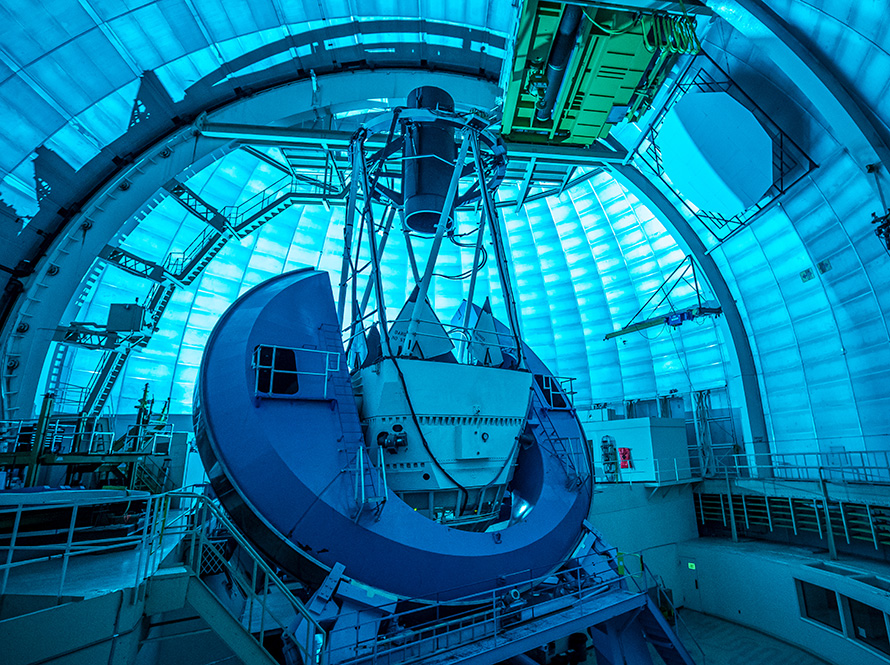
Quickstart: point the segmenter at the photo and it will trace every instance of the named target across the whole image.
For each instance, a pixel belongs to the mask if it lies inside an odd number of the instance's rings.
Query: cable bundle
[[[655,14],[647,18],[651,23],[650,29],[644,29],[643,33],[644,43],[647,50],[653,53],[660,49],[669,53],[695,55],[702,49],[695,31],[695,21],[687,15],[677,17],[665,14]]]

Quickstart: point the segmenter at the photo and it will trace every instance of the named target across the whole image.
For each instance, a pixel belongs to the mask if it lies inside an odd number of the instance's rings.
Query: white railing
[[[132,425],[128,427],[128,431],[119,439],[121,446],[116,452],[153,454],[167,454],[172,444],[172,439],[175,432],[172,424],[167,422],[155,422],[142,425]]]
[[[694,479],[700,476],[700,472],[697,465],[692,465],[688,457],[682,458],[656,458],[653,460],[656,482],[662,483],[667,482],[677,482]]]
[[[737,454],[725,459],[719,468],[720,474],[738,477],[768,477],[781,480],[817,481],[822,480],[846,483],[890,484],[890,451],[839,451],[837,452],[803,452],[750,454]]]
[[[716,471],[712,476],[722,478],[765,478],[788,481],[825,481],[843,483],[890,484],[890,451],[841,451],[829,452],[752,453],[729,455],[718,460]],[[702,477],[701,464],[693,464],[689,458],[643,458],[635,457],[631,460],[632,468],[620,468],[620,460],[616,460],[609,469],[599,458],[594,461],[595,481],[600,482],[677,482],[691,479],[696,480]]]
[[[569,403],[573,404],[575,395],[578,393],[574,388],[575,377],[557,376],[552,377],[558,382],[563,391],[569,399]]]
[[[239,531],[217,504],[202,494],[185,489],[152,496],[142,493],[109,497],[108,493],[99,493],[93,498],[80,492],[77,501],[65,497],[55,501],[41,493],[42,502],[36,503],[33,493],[19,493],[17,501],[0,506],[0,520],[14,524],[9,537],[0,541],[0,596],[38,574],[41,584],[57,578],[56,595],[59,600],[76,589],[78,575],[71,582],[70,568],[88,555],[130,553],[126,564],[113,568],[106,583],[119,589],[137,589],[136,598],[144,597],[146,582],[175,551],[179,561],[200,577],[202,572],[226,574],[228,580],[241,591],[244,602],[245,629],[259,634],[258,641],[261,647],[266,630],[280,629],[300,649],[304,664],[323,665],[320,659],[327,634],[274,570]],[[103,538],[85,538],[91,521],[83,519],[83,513],[94,509],[117,510],[133,519],[131,526],[124,534]],[[58,522],[61,515],[67,518],[67,528],[57,530],[58,540],[49,544],[44,537],[35,545],[25,525],[40,517],[40,511]],[[247,565],[238,565],[238,557],[227,556],[225,545],[229,540],[247,555]],[[294,618],[303,617],[307,633],[304,639],[299,639],[291,633]],[[282,615],[280,602],[268,602],[275,595],[285,598],[287,611]]]
[[[229,219],[232,226],[236,228],[240,227],[244,222],[287,194],[295,190],[297,182],[292,175],[284,175],[279,179],[236,206],[224,208],[221,213]]]
[[[150,497],[144,492],[111,497],[107,492],[88,493],[75,491],[78,500],[72,500],[72,491],[59,493],[60,499],[54,500],[51,493],[11,493],[4,496],[6,503],[0,506],[0,516],[7,522],[12,522],[13,527],[7,538],[3,538],[0,548],[0,597],[6,593],[10,577],[39,565],[42,582],[58,575],[57,597],[65,594],[69,564],[72,559],[87,555],[133,549],[137,551],[139,558],[135,577],[128,586],[135,586],[144,580],[145,572],[151,568],[150,557],[144,555],[149,551],[150,535],[157,531],[157,497]],[[82,538],[87,531],[83,512],[100,509],[118,513],[124,534],[102,538]],[[58,541],[48,543],[30,544],[29,532],[22,526],[42,518],[41,514],[57,523],[67,511],[67,527],[57,529]],[[177,519],[189,512],[186,508],[170,518]],[[125,526],[132,520],[130,527]]]
[[[408,600],[405,604],[409,609],[386,616],[390,625],[411,627],[389,633],[378,632],[380,617],[356,614],[341,613],[336,627],[332,629],[327,662],[334,663],[364,662],[373,665],[390,665],[432,657],[453,648],[457,644],[490,638],[490,645],[502,644],[518,638],[509,630],[551,617],[557,612],[580,613],[584,611],[594,611],[602,606],[602,598],[610,593],[622,592],[635,595],[647,593],[638,580],[633,580],[637,590],[630,589],[625,578],[609,568],[607,561],[615,556],[617,550],[611,549],[577,558],[578,565],[539,577],[530,570],[513,573],[490,581],[491,591],[461,595],[460,589],[443,589],[442,593],[453,599],[448,601],[453,606],[464,606],[465,610],[442,617],[435,612],[430,612],[429,599]],[[528,604],[521,595],[532,587],[537,589],[541,602]],[[587,575],[591,564],[599,569],[597,575]]]
[[[661,605],[670,607],[674,617],[679,618],[664,590],[664,584],[643,564],[641,554],[620,555],[615,548],[591,553],[576,560],[578,565],[542,576],[525,571],[498,578],[495,591],[467,595],[449,602],[466,608],[443,617],[430,611],[428,599],[418,599],[416,607],[387,616],[390,625],[411,627],[388,634],[379,631],[379,617],[341,614],[338,626],[332,630],[328,658],[330,663],[366,663],[370,665],[390,665],[429,658],[453,649],[458,644],[478,642],[480,650],[489,649],[523,637],[536,622],[550,620],[560,612],[574,616],[603,607],[605,596],[618,593],[641,597],[646,595],[655,596]],[[634,559],[634,571],[612,570],[609,562]],[[529,588],[535,588],[537,601],[529,602]],[[695,647],[704,655],[694,638]]]
[[[38,419],[0,421],[0,453],[31,452],[36,444],[40,449],[38,453],[107,455],[115,452],[130,453],[157,454],[169,450],[174,432],[172,424],[162,422],[130,426],[127,433],[119,439],[115,439],[115,432],[100,429],[99,417],[86,419],[48,420],[41,442],[36,441],[38,429]],[[115,445],[119,440],[120,445],[115,451]]]
[[[378,459],[376,468],[371,462],[368,452],[364,445],[360,445],[356,451],[355,482],[355,500],[360,514],[368,503],[376,503],[381,506],[386,502],[388,490],[386,476],[386,466],[384,458],[384,446],[378,446]],[[366,474],[370,474],[370,478],[366,480]]]
[[[89,392],[87,387],[80,386],[69,383],[58,382],[53,390],[54,397],[53,404],[53,415],[77,414],[81,411],[86,398]],[[107,410],[103,415],[108,416],[113,415]]]
[[[0,452],[10,453],[31,451],[36,444],[40,447],[39,454],[50,452],[61,454],[75,453],[80,454],[109,453],[114,439],[113,432],[98,430],[96,419],[83,420],[76,422],[64,422],[49,421],[41,441],[37,443],[38,420],[8,420],[0,421]]]
[[[604,464],[601,459],[595,460],[594,464],[595,474],[595,482],[602,483],[661,483],[692,482],[702,479],[699,465],[695,464],[687,457],[648,458],[634,457],[629,461],[630,466],[621,469],[621,460],[617,459],[608,465]]]
[[[22,447],[33,445],[36,432],[37,420],[29,420],[11,421],[5,420],[0,422],[0,452],[5,453],[10,453],[19,452]]]
[[[275,391],[275,376],[308,377],[321,377],[323,382],[323,399],[327,399],[329,379],[340,371],[340,353],[332,351],[261,344],[254,351],[252,367],[255,371],[255,396],[269,398],[297,398],[306,396],[299,388],[289,392],[283,392]],[[276,361],[276,355],[281,351],[288,351],[294,353],[294,369],[283,368]],[[300,360],[300,356],[320,358],[324,364],[322,370],[318,371],[304,369],[305,362]],[[268,361],[261,357],[263,350],[272,350],[272,355]],[[261,382],[268,385],[269,390],[262,390]],[[260,373],[268,370],[268,378]]]

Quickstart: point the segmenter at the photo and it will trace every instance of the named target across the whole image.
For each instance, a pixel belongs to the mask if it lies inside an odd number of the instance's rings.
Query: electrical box
[[[685,420],[681,419],[649,417],[606,421],[590,421],[582,423],[591,449],[598,482],[621,482],[671,483],[689,480],[693,477],[689,459]],[[605,454],[609,459],[602,459]]]
[[[111,304],[109,309],[106,330],[110,332],[139,332],[143,327],[145,308],[136,304]]]

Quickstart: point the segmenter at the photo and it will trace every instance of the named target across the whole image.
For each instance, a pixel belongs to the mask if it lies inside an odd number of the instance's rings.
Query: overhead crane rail
[[[664,325],[676,327],[687,321],[691,321],[704,316],[719,316],[722,312],[722,307],[703,304],[701,288],[698,281],[695,260],[691,255],[687,255],[676,267],[640,308],[626,325],[619,329],[605,334],[604,341],[635,332]],[[697,300],[697,305],[680,309],[673,309],[664,313],[658,313],[659,308],[666,300],[670,305],[670,295],[682,284],[691,287]],[[651,315],[641,321],[636,319],[648,309]],[[659,294],[663,294],[658,302],[652,303]],[[692,283],[686,278],[687,273],[691,273]]]

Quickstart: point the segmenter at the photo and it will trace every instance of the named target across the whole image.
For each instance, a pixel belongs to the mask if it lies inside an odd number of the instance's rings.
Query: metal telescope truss
[[[477,278],[487,255],[484,245],[488,233],[504,298],[505,316],[514,339],[513,356],[518,362],[521,358],[519,323],[504,251],[503,237],[493,196],[506,174],[507,154],[500,136],[489,129],[489,121],[480,115],[456,113],[445,108],[398,108],[361,128],[350,144],[351,176],[347,202],[343,260],[337,314],[350,320],[347,345],[369,328],[365,317],[376,315],[385,352],[418,357],[421,323],[432,323],[423,319],[426,300],[435,275],[436,263],[446,237],[458,248],[469,246],[473,251],[472,267],[461,277],[469,284],[461,323],[448,327],[449,338],[460,338],[460,362],[468,361],[471,313]],[[384,249],[396,215],[404,234],[414,279],[418,289],[413,307],[408,313],[408,328],[391,340],[387,325],[381,282]],[[456,240],[455,209],[473,206],[479,216],[475,227],[458,235],[472,242]],[[412,238],[423,237],[432,241],[421,273]],[[359,302],[357,287],[359,273],[366,268],[371,270],[368,288]],[[424,140],[432,133],[440,140],[430,154],[422,154]],[[360,264],[358,256],[364,232],[370,261]],[[386,206],[380,222],[374,220],[374,202]],[[413,180],[410,194],[398,186],[399,181]],[[377,308],[368,315],[366,310],[373,291]],[[367,145],[385,135],[382,148],[378,139],[372,152]],[[416,192],[425,185],[440,190]],[[454,139],[459,140],[459,148],[454,149]]]
[[[693,662],[652,599],[645,575],[625,575],[615,553],[587,519],[594,489],[588,449],[572,403],[557,379],[523,340],[494,193],[506,174],[507,155],[500,137],[482,115],[456,113],[451,97],[439,88],[421,87],[409,94],[408,104],[365,124],[354,136],[349,147],[351,168],[345,218],[342,267],[339,278],[308,268],[280,275],[243,294],[223,316],[209,338],[196,387],[194,417],[197,443],[211,482],[223,506],[267,557],[302,584],[305,610],[285,638],[287,663],[419,663],[448,662],[548,664],[556,656],[578,664],[594,653],[600,665],[650,665],[650,643],[668,664]],[[387,243],[396,234],[403,234],[414,282],[405,302],[386,303]],[[436,311],[431,296],[436,278],[459,281],[462,301],[455,311]],[[493,260],[502,296],[497,302],[476,295],[482,271]],[[443,275],[438,267],[445,252],[457,253],[468,269],[459,275]]]

